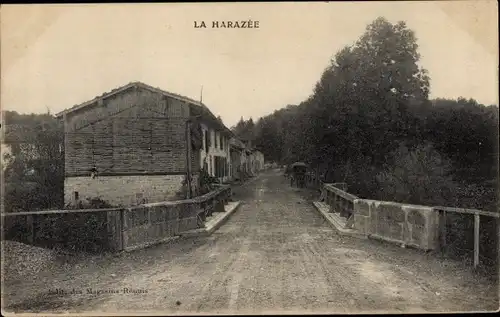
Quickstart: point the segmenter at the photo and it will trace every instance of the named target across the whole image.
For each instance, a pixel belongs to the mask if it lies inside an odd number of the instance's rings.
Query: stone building
[[[201,123],[201,127],[203,139],[203,146],[200,152],[200,166],[205,168],[211,176],[215,177],[221,182],[228,182],[231,177],[230,165],[231,161],[230,150],[230,140],[232,133],[228,130],[219,130],[211,128],[206,123]]]
[[[235,181],[243,179],[244,163],[245,162],[243,156],[244,156],[245,146],[243,142],[236,138],[230,138],[230,150],[231,162],[230,173],[231,179]]]
[[[60,113],[56,116],[64,121],[65,145],[65,205],[76,203],[87,198],[99,198],[115,205],[131,205],[192,197],[197,195],[201,163],[207,158],[207,165],[212,175],[224,175],[228,171],[224,166],[230,158],[225,146],[232,134],[211,112],[205,105],[192,99],[168,92],[139,82],[133,82]]]
[[[251,155],[251,170],[253,174],[256,174],[260,172],[264,167],[264,157],[263,153],[258,150],[254,149],[253,148]]]

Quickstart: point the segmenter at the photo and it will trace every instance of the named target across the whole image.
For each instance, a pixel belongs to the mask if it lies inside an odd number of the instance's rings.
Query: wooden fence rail
[[[322,187],[322,191],[320,200],[325,201],[330,207],[330,213],[339,213],[340,216],[346,218],[347,221],[345,227],[350,229],[354,223],[354,200],[358,198],[354,195],[348,193],[343,190],[347,187],[347,183],[324,183]]]
[[[440,246],[441,250],[445,250],[447,246],[447,214],[451,213],[453,214],[474,215],[473,247],[473,265],[475,268],[479,265],[480,253],[480,232],[481,216],[486,217],[497,219],[496,230],[495,235],[497,239],[496,243],[498,248],[498,238],[500,235],[500,226],[498,223],[500,218],[500,214],[498,213],[489,212],[475,209],[458,208],[437,206],[432,209],[439,214],[439,230]]]

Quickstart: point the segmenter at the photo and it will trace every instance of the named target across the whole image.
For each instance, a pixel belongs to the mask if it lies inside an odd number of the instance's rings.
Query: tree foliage
[[[302,160],[319,171],[326,182],[348,182],[350,190],[358,196],[429,204],[445,202],[463,207],[488,208],[494,209],[498,184],[498,127],[499,114],[497,105],[484,106],[473,99],[462,98],[429,100],[430,80],[427,72],[420,64],[416,34],[403,22],[393,24],[381,17],[370,23],[357,41],[336,53],[318,80],[311,96],[297,105],[288,105],[254,122],[252,118],[246,120],[242,119],[231,129],[239,139],[250,140],[265,155],[266,160],[286,164]],[[62,204],[63,168],[63,152],[59,150],[63,135],[61,126],[51,114],[35,115],[20,115],[14,112],[5,112],[6,129],[5,140],[12,150],[4,176],[6,208],[15,209],[40,209],[53,207]]]
[[[63,128],[61,123],[50,114],[40,114],[22,115],[15,112],[7,111],[4,113],[5,125],[4,144],[8,146],[10,151],[2,153],[5,164],[4,169],[4,204],[6,211],[46,209],[56,207],[62,207],[63,202],[64,168]]]
[[[485,179],[495,180],[498,174],[496,155],[498,151],[498,107],[481,105],[472,99],[460,98],[456,100],[438,99],[429,101],[430,81],[428,73],[420,64],[416,34],[403,22],[393,24],[381,17],[367,26],[365,33],[355,42],[336,53],[314,87],[313,94],[299,105],[290,105],[258,120],[253,131],[253,139],[267,160],[287,164],[297,161],[304,161],[320,171],[325,181],[346,181],[355,194],[372,198],[380,197],[404,200],[421,203],[448,197],[445,193],[434,189],[449,186],[458,186],[455,192],[460,192],[460,186],[480,185],[485,187]],[[429,181],[422,190],[398,185],[397,177],[412,174],[422,182],[425,178]],[[234,130],[250,136],[249,126],[242,118]],[[402,192],[388,194],[392,187]],[[494,191],[490,190],[486,201],[494,196]],[[464,202],[457,198],[453,203],[459,205]],[[387,187],[385,192],[378,191],[381,186]],[[444,174],[436,173],[442,170],[450,170]]]
[[[233,133],[239,138],[243,140],[253,140],[255,137],[255,131],[256,127],[254,122],[252,118],[245,120],[244,121],[243,116],[238,123],[233,127],[232,128]]]
[[[453,179],[451,174],[452,170],[451,162],[434,149],[432,145],[428,143],[419,145],[412,149],[402,145],[395,151],[391,155],[391,161],[386,165],[387,169],[377,175],[377,180],[379,185],[379,197],[385,200],[394,200],[410,203],[431,205],[436,204],[442,205],[447,204],[454,199],[454,195],[457,191],[457,185]]]

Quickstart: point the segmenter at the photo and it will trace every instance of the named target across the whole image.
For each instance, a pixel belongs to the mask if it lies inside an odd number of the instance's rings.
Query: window
[[[213,176],[218,177],[216,178],[225,177],[229,175],[229,166],[227,158],[222,156],[214,156],[214,165]]]
[[[204,144],[205,152],[208,153],[209,149],[209,138],[208,131],[206,130],[203,131],[204,135],[203,133],[204,139]]]
[[[224,161],[224,176],[228,176],[229,175],[228,166],[227,158],[225,156]]]
[[[224,148],[225,139],[222,135],[221,137],[221,150],[225,149]]]
[[[225,162],[225,158],[223,157],[221,157],[221,177],[227,176],[226,175]]]
[[[204,150],[206,149],[206,143],[205,136],[205,132],[206,131],[202,130],[202,142],[201,140],[202,144],[201,149]]]
[[[214,174],[214,169],[212,157],[211,155],[209,159],[210,163],[210,175],[213,176]]]
[[[213,172],[214,177],[218,177],[218,157],[216,156],[214,156],[214,174]]]
[[[208,143],[207,150],[209,150],[211,145],[212,145],[212,141],[211,139],[210,132],[211,131],[207,130],[207,137]]]
[[[74,200],[77,201],[79,200],[79,192],[75,191],[74,194]]]
[[[222,176],[221,163],[221,158],[219,157],[217,157],[217,162],[216,173],[216,177],[220,177]]]
[[[227,176],[227,168],[226,166],[227,162],[225,157],[219,156],[214,156],[214,176],[218,178],[222,177]]]
[[[217,133],[218,132],[214,131],[214,147],[217,148],[218,146]]]

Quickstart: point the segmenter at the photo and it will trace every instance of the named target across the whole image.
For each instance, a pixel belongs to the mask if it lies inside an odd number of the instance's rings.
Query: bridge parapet
[[[390,202],[361,199],[354,200],[354,228],[367,236],[386,240],[406,246],[411,246],[425,250],[432,250],[439,247],[437,234],[438,218],[431,207]]]
[[[350,229],[354,223],[354,202],[358,197],[347,192],[342,189],[346,188],[346,183],[326,183],[323,184],[321,201],[322,199],[331,207],[329,212],[334,213],[339,213],[340,216],[346,218],[347,220],[345,227]]]
[[[127,251],[170,240],[182,233],[190,230],[205,227],[206,219],[211,216],[213,212],[225,212],[224,205],[231,200],[231,186],[221,186],[214,191],[192,199],[144,204],[136,206],[102,209],[58,210],[32,211],[2,214],[4,228],[11,236],[7,238],[35,245],[52,245],[56,244],[73,249],[121,251]]]
[[[427,251],[432,250],[439,250],[445,253],[454,253],[458,250],[465,256],[471,259],[475,268],[481,263],[490,262],[497,266],[500,254],[500,213],[490,212],[474,209],[415,205],[402,203],[364,199],[359,198],[346,191],[346,184],[340,183],[326,184],[322,186],[320,201],[324,201],[329,207],[329,212],[338,213],[347,220],[345,228],[354,229],[366,237],[379,239],[405,246],[410,246]]]

